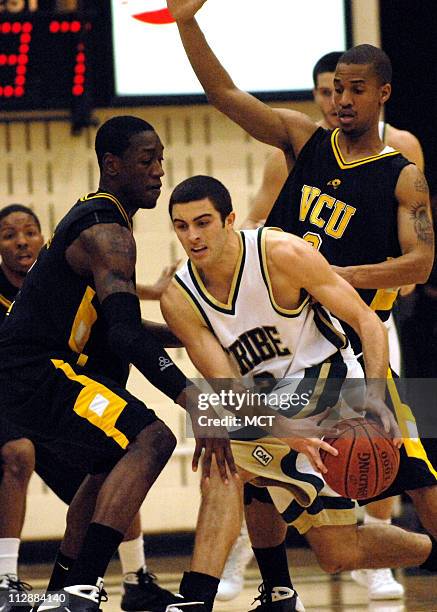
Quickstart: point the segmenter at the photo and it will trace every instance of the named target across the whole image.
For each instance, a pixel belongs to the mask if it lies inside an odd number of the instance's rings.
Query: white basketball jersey
[[[211,330],[232,359],[240,376],[250,378],[254,376],[271,375],[277,379],[293,376],[306,368],[322,363],[339,349],[347,346],[347,340],[338,321],[334,322],[328,312],[319,306],[310,305],[310,297],[306,293],[295,310],[284,309],[275,302],[267,266],[266,249],[266,234],[273,228],[261,228],[257,230],[245,230],[238,232],[240,243],[240,256],[236,266],[227,303],[221,303],[209,293],[193,263],[188,261],[175,276],[175,280],[186,298]],[[354,359],[350,348],[343,352],[345,359]]]

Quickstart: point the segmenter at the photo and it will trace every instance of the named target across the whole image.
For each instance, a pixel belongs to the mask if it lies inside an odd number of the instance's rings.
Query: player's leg
[[[373,569],[353,570],[351,573],[352,578],[359,584],[367,588],[370,599],[380,600],[385,599],[397,599],[403,597],[404,593],[404,588],[402,584],[396,580],[390,567],[389,568]],[[390,525],[395,501],[394,496],[389,498],[373,502],[365,506],[364,515],[364,525],[371,524]]]
[[[7,436],[2,437],[2,444],[0,450],[0,586],[0,609],[7,603],[9,592],[21,592],[25,586],[18,578],[18,555],[22,529],[25,517],[26,499],[28,484],[34,468],[34,451],[32,443],[26,438],[13,439],[7,440]]]
[[[225,564],[218,588],[216,599],[220,601],[229,601],[235,598],[240,594],[244,587],[244,574],[247,566],[253,557],[253,553],[247,528],[245,521],[243,520],[240,532],[237,538],[233,544],[230,552]]]
[[[406,491],[409,496],[412,500],[419,518],[424,528],[431,534],[433,538],[437,540],[437,485],[426,487]]]
[[[401,567],[406,567],[422,565],[429,559],[435,546],[427,535],[409,532],[392,525],[383,526],[377,525],[342,525],[340,526],[331,526],[313,527],[306,533],[306,537],[321,566],[326,572],[331,573],[362,568]]]
[[[202,498],[197,521],[194,550],[189,571],[184,574],[180,587],[180,593],[188,600],[197,600],[205,602],[205,611],[211,611],[224,565],[232,545],[239,533],[243,514],[243,479],[247,476],[241,472],[239,478],[230,478],[228,483],[224,483],[220,476],[217,466],[213,460],[210,478],[201,480],[201,490]]]
[[[76,561],[66,576],[63,593],[68,595],[68,607],[72,612],[86,605],[98,609],[100,591],[94,586],[104,574],[111,558],[127,531],[148,491],[167,462],[175,446],[176,440],[165,424],[157,418],[155,414],[123,388],[104,377],[83,375],[83,370],[77,373],[71,365],[60,361],[53,361],[47,373],[44,389],[46,403],[52,408],[51,417],[56,412],[56,427],[52,431],[45,428],[41,434],[54,437],[48,440],[54,453],[60,455],[65,461],[98,475],[109,470],[95,498],[95,491],[90,491],[87,503],[88,513],[93,509],[90,523],[87,529]],[[41,610],[55,608],[51,601],[40,606]],[[42,391],[40,387],[38,400],[40,406]],[[76,500],[72,501],[72,508],[77,507]]]
[[[262,579],[259,598],[260,604],[256,609],[260,611],[269,609],[274,601],[281,601],[281,610],[295,610],[299,612],[304,612],[304,607],[292,584],[288,566],[286,543],[287,525],[275,507],[266,488],[260,488],[247,483],[245,487],[245,513],[249,534]]]

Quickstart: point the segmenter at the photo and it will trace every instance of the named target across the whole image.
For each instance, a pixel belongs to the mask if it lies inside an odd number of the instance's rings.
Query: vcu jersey
[[[410,162],[392,148],[386,147],[380,154],[352,162],[345,161],[338,145],[339,130],[329,131],[319,128],[303,148],[267,219],[266,225],[276,226],[305,239],[320,251],[332,265],[344,266],[376,264],[401,255],[397,232],[397,201],[395,197],[395,189],[400,173]],[[381,316],[382,320],[387,319],[397,294],[397,288],[380,290],[358,289],[359,293],[365,302]],[[355,346],[359,340],[353,334]]]
[[[0,323],[3,321],[18,291],[17,287],[11,284],[4,273],[0,266]]]
[[[239,231],[240,253],[227,303],[221,303],[209,293],[193,263],[188,261],[175,277],[178,286],[201,318],[214,334],[233,362],[240,377],[250,378],[270,375],[277,379],[290,376],[326,360],[348,343],[341,329],[337,329],[327,312],[319,307],[315,309],[311,306],[308,295],[304,295],[298,307],[292,311],[282,308],[275,302],[266,259],[266,235],[269,229]]]
[[[28,365],[45,357],[52,359],[64,359],[81,366],[87,364],[95,370],[120,380],[127,377],[127,364],[123,364],[109,349],[106,341],[105,322],[101,320],[100,308],[92,278],[81,277],[72,271],[65,258],[65,251],[83,230],[98,223],[116,223],[130,228],[130,221],[120,202],[113,195],[106,193],[95,193],[80,199],[58,225],[52,238],[43,248],[36,262],[27,275],[22,288],[0,332],[0,369]]]

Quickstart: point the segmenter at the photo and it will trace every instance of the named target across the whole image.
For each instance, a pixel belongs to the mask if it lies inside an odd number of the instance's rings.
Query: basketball
[[[338,437],[324,440],[338,450],[338,456],[334,456],[321,449],[321,457],[328,471],[324,476],[326,483],[336,492],[342,496],[358,500],[370,498],[378,495],[387,489],[393,482],[398,471],[400,459],[399,450],[394,446],[391,438],[384,430],[382,425],[375,421],[363,418],[354,418],[340,421],[336,426],[339,431]]]

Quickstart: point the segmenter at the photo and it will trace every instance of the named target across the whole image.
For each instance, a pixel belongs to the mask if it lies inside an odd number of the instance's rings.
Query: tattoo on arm
[[[416,234],[419,242],[424,242],[427,246],[432,246],[434,242],[433,226],[428,211],[426,204],[422,202],[417,202],[412,205],[410,211],[410,217],[413,221]]]
[[[420,175],[415,181],[414,184],[415,190],[420,193],[428,193],[428,190],[429,191],[427,182],[424,176]]]

